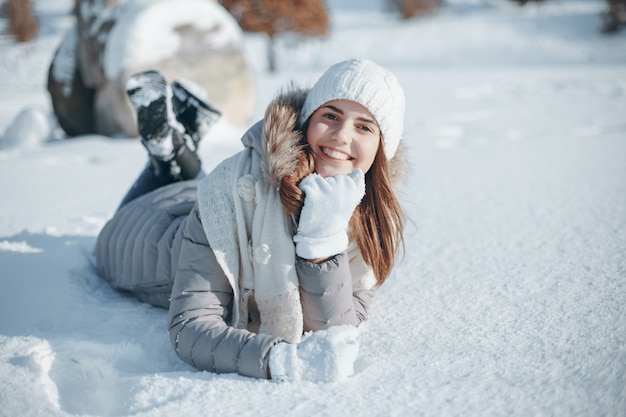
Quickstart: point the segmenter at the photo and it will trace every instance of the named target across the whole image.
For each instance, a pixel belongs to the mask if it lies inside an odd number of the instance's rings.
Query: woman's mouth
[[[321,149],[322,153],[332,159],[343,161],[346,161],[350,159],[350,156],[342,152],[340,152],[330,148],[322,147]]]

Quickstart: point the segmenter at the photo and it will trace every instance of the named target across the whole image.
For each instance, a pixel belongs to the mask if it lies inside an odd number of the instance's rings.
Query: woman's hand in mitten
[[[354,373],[354,363],[358,355],[359,345],[357,338],[358,334],[357,328],[349,325],[342,325],[315,332],[298,344],[292,344],[284,342],[279,343],[271,348],[269,363],[272,380],[281,381],[296,381],[303,380],[317,382],[327,382],[343,380]]]
[[[297,232],[293,239],[296,244],[296,254],[305,259],[318,259],[333,256],[344,251],[348,245],[348,239],[347,232],[349,221],[355,209],[365,194],[365,183],[363,170],[356,169],[349,174],[342,174],[325,178],[316,173],[310,174],[300,182],[299,187],[305,194],[304,203],[300,216]]]

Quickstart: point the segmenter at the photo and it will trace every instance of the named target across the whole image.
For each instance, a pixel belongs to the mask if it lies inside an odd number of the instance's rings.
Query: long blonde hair
[[[403,236],[405,215],[396,196],[392,186],[392,176],[390,170],[390,165],[384,153],[381,137],[381,143],[379,147],[372,166],[365,175],[365,196],[355,210],[350,221],[352,235],[365,261],[372,269],[376,277],[378,285],[382,284],[389,275],[393,267],[397,250],[403,243]],[[279,190],[282,204],[287,213],[298,218],[304,202],[304,194],[298,187],[299,182],[306,176],[314,171],[314,161],[303,133],[302,138],[302,151],[298,155],[298,168],[292,173],[286,175],[281,179]],[[301,132],[307,132],[308,120],[303,127]]]

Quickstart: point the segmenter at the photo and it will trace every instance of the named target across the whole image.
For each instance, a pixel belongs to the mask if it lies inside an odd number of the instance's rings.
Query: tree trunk
[[[274,37],[270,37],[268,38],[267,47],[268,69],[270,73],[275,73],[277,68],[276,61],[276,46]]]

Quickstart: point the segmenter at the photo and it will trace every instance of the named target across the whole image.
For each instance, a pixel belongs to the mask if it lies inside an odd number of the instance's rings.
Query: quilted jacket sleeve
[[[367,319],[368,308],[375,293],[376,289],[353,291],[349,260],[347,254],[343,253],[336,256],[325,262],[318,264],[311,263],[306,260],[298,258],[296,265],[300,282],[300,293],[304,317],[305,330],[322,330],[334,325],[348,324],[356,326]]]
[[[179,263],[174,282],[169,310],[169,334],[172,345],[180,358],[198,369],[219,373],[238,373],[245,376],[260,378],[267,378],[267,366],[270,347],[282,340],[273,336],[252,333],[248,330],[234,328],[228,324],[232,304],[233,292],[209,245],[202,228],[196,206],[184,224],[183,239],[180,251]]]

